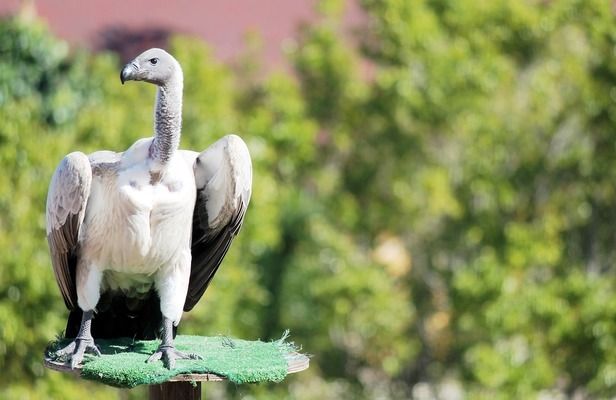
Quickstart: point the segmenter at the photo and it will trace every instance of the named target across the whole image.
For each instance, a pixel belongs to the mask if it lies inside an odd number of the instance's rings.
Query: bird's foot
[[[101,356],[101,352],[95,344],[92,337],[78,337],[65,347],[55,352],[57,358],[70,361],[71,368],[75,369],[83,360],[85,352],[91,353],[97,356]]]
[[[202,359],[202,357],[194,353],[185,353],[178,350],[172,345],[163,345],[161,344],[158,348],[156,352],[151,355],[146,362],[149,363],[157,361],[162,359],[164,366],[168,369],[173,369],[175,366],[175,361],[179,359],[188,359],[195,360]]]

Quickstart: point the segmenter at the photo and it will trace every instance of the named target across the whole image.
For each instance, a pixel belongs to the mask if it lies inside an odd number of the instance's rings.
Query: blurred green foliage
[[[206,386],[212,396],[309,399],[334,398],[525,398],[569,396],[604,398],[616,396],[616,184],[616,23],[610,2],[596,0],[522,1],[416,0],[362,0],[369,19],[357,49],[342,40],[338,25],[342,1],[321,1],[322,21],[305,29],[290,55],[295,74],[277,73],[265,77],[237,72],[217,62],[203,42],[187,38],[174,38],[170,50],[181,61],[186,79],[182,148],[202,149],[224,134],[237,131],[248,143],[254,162],[254,190],[245,226],[200,305],[183,317],[182,332],[209,335],[224,334],[250,339],[276,339],[286,327],[312,357],[311,368],[279,385]],[[151,134],[154,88],[140,84],[119,85],[117,58],[105,53],[72,52],[41,25],[11,19],[0,22],[0,243],[0,341],[0,398],[110,398],[116,389],[82,382],[41,367],[43,346],[63,330],[67,314],[53,278],[45,243],[44,210],[48,180],[60,159],[69,151],[123,150],[136,139]],[[121,393],[121,398],[142,398],[143,388]]]

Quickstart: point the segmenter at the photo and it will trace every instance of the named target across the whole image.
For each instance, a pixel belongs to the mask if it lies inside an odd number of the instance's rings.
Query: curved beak
[[[129,63],[124,66],[120,74],[120,78],[123,85],[127,80],[134,80],[135,78],[136,72],[137,72],[133,63]]]

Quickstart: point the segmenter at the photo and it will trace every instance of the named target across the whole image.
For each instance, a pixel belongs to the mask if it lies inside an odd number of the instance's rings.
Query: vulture
[[[250,155],[244,141],[236,135],[224,136],[202,152],[179,150],[182,116],[183,72],[177,60],[163,49],[153,48],[144,52],[123,67],[120,74],[121,82],[142,81],[157,85],[153,137],[139,139],[124,152],[98,151],[88,155],[81,152],[72,152],[64,157],[52,176],[46,204],[46,231],[54,273],[64,301],[70,312],[65,334],[73,342],[56,352],[56,356],[65,359],[74,368],[81,363],[86,352],[100,355],[93,338],[131,337],[137,339],[161,339],[161,344],[147,362],[162,361],[166,368],[172,369],[177,359],[191,359],[199,356],[178,351],[174,346],[174,337],[183,312],[191,310],[203,295],[242,224],[251,195],[252,171]]]

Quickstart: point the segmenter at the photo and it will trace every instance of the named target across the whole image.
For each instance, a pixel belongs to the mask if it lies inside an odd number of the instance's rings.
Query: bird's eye
[[[158,62],[159,61],[158,58],[153,58],[148,61],[153,65],[156,65]]]

